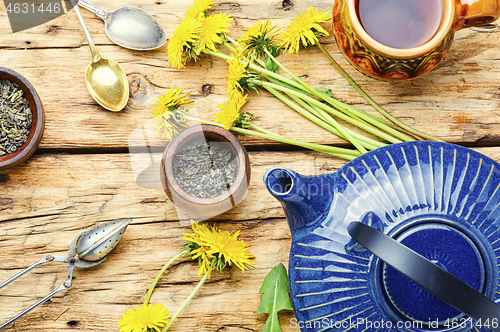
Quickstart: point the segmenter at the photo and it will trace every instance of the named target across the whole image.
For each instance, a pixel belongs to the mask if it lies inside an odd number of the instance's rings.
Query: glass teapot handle
[[[476,290],[461,280],[416,252],[374,228],[361,222],[351,222],[348,227],[348,232],[351,237],[362,246],[387,264],[442,300],[469,316],[478,321],[484,321],[500,317],[500,305]],[[493,328],[489,327],[496,332],[500,332],[500,327]]]

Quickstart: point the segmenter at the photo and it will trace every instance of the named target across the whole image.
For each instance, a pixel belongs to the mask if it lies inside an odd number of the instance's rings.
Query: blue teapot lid
[[[290,290],[296,318],[291,322],[292,327],[299,327],[303,332],[322,331],[460,331],[465,330],[490,331],[487,325],[480,324],[436,297],[373,255],[351,238],[346,228],[352,221],[360,221],[380,231],[423,256],[491,299],[497,299],[499,293],[500,235],[500,164],[472,150],[451,144],[432,142],[413,142],[392,145],[368,153],[350,162],[333,174],[305,177],[287,169],[277,168],[268,171],[264,179],[267,189],[283,204],[292,232],[292,240],[289,269]],[[279,179],[287,180],[286,190],[280,190]]]
[[[395,237],[397,241],[425,257],[479,291],[484,290],[485,280],[485,271],[484,262],[479,249],[474,242],[466,233],[459,229],[443,223],[436,219],[425,222],[411,227]],[[461,312],[433,295],[387,264],[381,264],[381,288],[389,303],[401,317],[409,320],[423,322],[436,321],[440,325],[444,325],[448,319],[459,321],[465,316]]]

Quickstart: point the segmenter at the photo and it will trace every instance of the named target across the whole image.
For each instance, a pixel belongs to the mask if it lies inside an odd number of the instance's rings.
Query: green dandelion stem
[[[183,255],[187,253],[187,251],[183,250],[164,265],[165,266],[161,269],[152,283],[147,293],[144,303],[143,307],[147,307],[153,292],[159,280],[162,275],[170,266],[175,261]]]
[[[360,154],[356,150],[352,150],[348,149],[348,151],[342,151],[344,152],[348,152],[343,154],[340,153],[336,154],[332,154],[333,155],[341,158],[350,160],[354,159],[354,157],[359,155]],[[278,138],[282,139],[286,139],[287,138],[283,136],[272,132],[258,126],[254,124],[252,124],[252,128],[261,132],[268,135]],[[314,150],[319,152],[331,154],[332,153],[316,150]],[[332,148],[330,147],[332,146],[327,146],[322,145],[320,146]],[[309,143],[307,144],[311,144],[313,143]]]
[[[363,145],[362,145],[346,131],[344,127],[340,125],[337,121],[332,118],[333,121],[331,123],[342,135],[343,136],[359,150],[362,154],[367,152]],[[266,49],[264,49],[264,50],[269,57],[281,68],[287,72],[293,79],[301,82],[301,80],[299,79],[289,71],[275,59],[273,55]],[[303,84],[306,89],[311,90],[313,89],[311,88],[307,85],[307,88],[304,84],[306,83],[300,83]]]
[[[392,122],[404,130],[417,136],[423,138],[434,141],[441,141],[439,139],[416,130],[400,121],[389,113],[379,105],[353,80],[333,58],[329,53],[322,45],[321,43],[317,43],[318,46],[325,55],[332,63],[333,65],[339,72],[350,84],[362,97],[380,113]]]
[[[291,76],[293,80],[301,84],[306,90],[310,94],[324,100],[336,108],[344,112],[351,117],[356,117],[360,121],[365,121],[404,141],[413,141],[415,139],[391,127],[382,119],[374,116],[362,110],[325,95],[313,89],[306,83],[291,72],[284,66],[266,49],[265,50],[266,54],[281,68]]]
[[[191,117],[186,115],[184,119],[193,121],[198,122],[202,124],[206,124],[213,125],[224,128],[224,126],[222,124],[214,122],[215,121],[204,120],[196,118]]]
[[[262,128],[252,124],[252,128],[260,131],[251,130],[237,127],[231,127],[230,130],[236,132],[262,138],[287,144],[298,146],[312,150],[328,154],[349,160],[355,159],[355,157],[362,155],[359,151],[351,149],[336,147],[325,145],[300,141],[291,139],[275,134],[268,134],[271,132],[264,133]],[[186,115],[186,120],[196,121],[204,124],[208,124],[218,126],[224,128],[224,126],[216,122],[193,118]]]
[[[300,114],[321,127],[331,132],[340,137],[346,139],[340,132],[337,128],[327,123],[317,116],[308,112],[295,103],[294,103],[289,99],[284,96],[272,87],[264,86],[262,87],[269,92],[288,106],[296,111]]]
[[[270,76],[271,77],[275,78],[283,82],[291,85],[303,91],[304,91],[304,89],[302,85],[292,80],[288,79],[284,77],[278,73],[273,72],[266,69],[258,66],[254,64],[247,61],[241,61],[246,65],[248,65],[248,69],[249,68],[258,72],[261,74]],[[226,60],[230,60],[234,59],[232,57],[227,55],[220,52],[207,51],[204,53],[209,54]]]
[[[372,115],[364,111],[325,95],[313,89],[301,80],[295,81],[284,77],[278,73],[273,72],[254,64],[243,61],[249,68],[267,76],[277,79],[294,87],[302,91],[302,99],[310,98],[304,94],[311,94],[320,98],[326,101],[331,105],[339,109],[339,111],[330,107],[325,109],[325,105],[311,98],[315,102],[309,103],[317,108],[322,109],[334,115],[338,116],[360,128],[392,143],[399,143],[405,141],[414,141],[413,138],[401,132],[389,125],[382,119]],[[220,52],[207,51],[206,53],[228,60],[233,58]],[[372,125],[368,124],[366,121],[371,122]],[[383,130],[378,130],[377,127]]]
[[[351,135],[357,139],[362,142],[367,149],[372,150],[380,147],[387,146],[387,144],[365,136],[350,129],[346,127],[346,129]],[[287,94],[289,97],[303,107],[307,109],[311,112],[316,112],[322,114],[324,113],[329,119],[330,115],[323,110],[317,107],[308,104],[301,99],[291,94]]]
[[[301,97],[310,98],[303,93],[312,93],[320,97],[324,95],[314,90],[306,84],[297,78],[298,82],[290,79],[288,79],[277,73],[268,70],[251,63],[244,61],[250,68],[257,71],[263,75],[271,77],[293,86],[299,89],[303,92]],[[332,121],[331,124],[336,127],[343,138],[351,142],[360,152],[364,153],[368,151],[355,139],[346,131],[344,127],[340,126],[334,119],[330,117]],[[351,116],[352,121],[346,120],[352,123],[358,127],[387,140],[388,142],[396,143],[403,142],[400,140],[395,140],[390,136],[381,132],[384,137],[378,135],[371,131],[366,129],[369,126],[363,121]],[[232,57],[220,52],[207,51],[206,53],[228,60],[232,60]],[[269,53],[273,60],[280,66],[284,67]],[[343,114],[344,113],[328,108],[331,110],[339,114]],[[391,129],[394,132],[399,133],[397,130]],[[347,108],[352,106],[344,104]],[[345,116],[349,119],[348,115]],[[331,98],[331,99],[336,101],[335,99]],[[376,128],[372,129],[376,131]],[[327,106],[321,103],[320,104]],[[360,112],[364,111],[359,110]]]
[[[286,93],[288,97],[289,97],[304,108],[308,110],[319,118],[328,123],[331,116],[326,112],[323,110],[316,107],[316,108],[308,104],[298,97],[292,94],[288,93]]]
[[[209,268],[209,269],[202,279],[200,281],[193,291],[191,293],[186,299],[179,309],[176,312],[168,322],[162,330],[162,332],[163,332],[167,331],[176,319],[182,312],[192,299],[201,287],[208,279],[209,275],[213,268]]]
[[[328,122],[324,121],[317,115],[316,111],[313,107],[309,105],[299,98],[291,94],[288,95],[293,101],[284,96],[274,89],[270,87],[263,87],[268,91],[287,105],[311,121],[332,133],[344,139],[346,139],[335,127],[331,126]],[[366,137],[360,134],[345,128],[345,130],[349,131],[352,136],[359,140],[362,145],[369,150],[372,150],[379,147],[385,146],[386,144],[377,141]],[[307,110],[303,109],[306,108]]]
[[[386,112],[384,109],[377,105],[380,109],[375,106],[369,101],[372,105],[378,111],[395,123],[396,127],[390,123],[388,123],[383,119],[352,106],[320,93],[312,88],[293,74],[274,57],[269,53],[272,60],[281,68],[294,78],[294,80],[288,79],[278,73],[272,72],[264,68],[257,66],[252,63],[244,62],[252,69],[257,71],[262,74],[279,80],[295,87],[305,93],[313,95],[322,99],[341,111],[358,120],[370,123],[375,126],[389,133],[403,141],[413,141],[416,139],[426,138],[430,140],[441,141],[438,139],[418,131],[406,125]],[[233,59],[229,56],[214,52],[210,54],[228,59]],[[357,85],[337,63],[338,68],[347,75],[349,83],[353,82],[357,87]],[[266,66],[261,59],[255,59],[262,66]],[[364,95],[371,99],[363,90]],[[401,128],[406,132],[400,132]],[[238,42],[233,41],[236,45]]]
[[[279,142],[298,146],[306,148],[312,150],[329,154],[343,158],[351,160],[362,154],[359,151],[350,149],[336,147],[318,144],[299,141],[283,137],[284,136],[271,135],[251,130],[236,127],[232,127],[231,130],[240,133],[242,133]],[[259,130],[260,128],[252,123],[252,128]]]
[[[360,121],[324,104],[324,103],[298,92],[293,90],[273,83],[267,82],[262,82],[261,85],[270,87],[280,91],[294,95],[302,99],[311,105],[315,106],[324,110],[354,125],[359,128],[364,130],[389,142],[394,143],[401,143],[402,141],[377,128],[370,125],[362,121]]]
[[[291,103],[285,97],[280,94],[275,90],[271,88],[262,86],[267,90],[290,107],[309,119],[319,125],[328,130],[334,134],[344,139],[346,139],[343,135],[330,125],[334,120],[327,112],[320,108],[310,105],[298,97],[290,93],[286,93],[287,96],[300,105],[304,109],[298,108],[296,104]],[[372,150],[376,148],[386,146],[387,144],[374,140],[363,135],[353,131],[347,128],[345,128],[351,135],[362,142],[367,143],[363,145],[368,149]],[[322,125],[309,118],[309,116],[302,113],[308,111],[321,120],[331,128],[326,128]],[[275,82],[266,75],[263,76],[272,82]],[[335,129],[332,131],[331,129]]]
[[[226,42],[224,44],[230,51],[234,53],[235,51],[236,53],[236,49]]]
[[[351,160],[355,159],[355,157],[360,155],[358,151],[354,150],[346,149],[349,151],[343,151],[348,153],[343,154],[341,153],[332,153],[318,150],[314,150],[316,151],[333,155],[344,159]],[[269,131],[258,126],[254,124],[252,124],[252,128],[261,132],[268,135],[279,138],[284,139],[282,138],[287,139],[286,138],[282,136]],[[332,148],[331,146],[327,146],[321,145],[324,147]],[[313,143],[308,143],[311,144]]]
[[[392,124],[388,123],[383,119],[335,99],[330,98],[337,103],[328,102],[333,106],[339,108],[340,110],[344,109],[347,114],[352,117],[360,121],[366,122],[363,118],[370,117],[374,121],[378,121],[388,126],[387,128],[394,128],[393,133],[397,136],[404,141],[412,141],[412,139],[399,132],[400,128],[396,127]],[[270,72],[270,73],[265,69],[255,66],[253,63],[250,68],[260,72],[264,76],[269,79],[269,77],[276,79],[284,83],[291,85],[295,88],[306,94],[317,96],[323,99],[322,94],[317,91],[312,89],[306,84],[301,84],[293,80],[288,79],[284,77],[278,73]],[[262,60],[257,60],[255,61],[264,66]],[[318,116],[327,122],[328,120],[323,116]],[[348,111],[353,109],[358,115]],[[304,86],[305,85],[310,88],[306,89],[305,90]]]
[[[239,46],[238,42],[231,38],[230,36],[226,35],[228,41],[229,41],[234,44],[234,45]]]
[[[220,52],[216,52],[208,50],[203,51],[207,54],[213,55],[226,60],[231,60],[234,58],[230,56]]]
[[[305,92],[303,93],[308,93],[301,84],[293,80],[287,78],[278,73],[270,71],[264,68],[258,66],[252,63],[249,63],[249,68],[254,70],[258,72],[263,75],[268,76],[290,85],[299,90]]]
[[[328,123],[331,117],[326,112],[321,109],[314,108],[297,97],[288,93],[286,93],[288,97],[292,98],[293,100],[311,113],[315,116],[321,120],[322,120],[327,123]],[[263,75],[267,80],[273,83],[277,83],[276,80],[271,77],[267,75]],[[270,91],[276,91],[276,93],[278,93],[277,91],[271,88],[267,87],[263,87],[277,97],[277,95]],[[300,89],[300,91],[304,91],[304,93],[306,93],[304,90]],[[295,109],[295,108],[289,105],[291,107]]]
[[[362,110],[327,96],[315,90],[298,78],[294,80],[287,79],[281,75],[273,72],[274,75],[269,75],[261,70],[261,74],[277,79],[285,83],[292,85],[300,90],[304,93],[318,97],[324,100],[337,109],[345,113],[352,118],[360,122],[369,123],[398,138],[402,141],[414,141],[415,139],[401,132],[396,128],[391,125],[386,123],[384,119],[377,117]],[[275,58],[271,58],[282,68],[286,68],[279,63]],[[323,116],[319,116],[328,122],[327,118]],[[293,74],[286,70],[289,74],[293,75]]]
[[[225,60],[233,60],[233,57],[229,55],[219,52],[209,51],[211,50],[205,50],[204,52],[207,54],[209,54]]]
[[[309,85],[304,82],[290,71],[283,65],[266,49],[265,50],[265,51],[269,58],[273,61],[282,69],[288,74],[292,77],[293,81],[295,81],[302,85],[305,89],[312,92],[314,91]]]
[[[315,96],[322,99],[331,105],[347,114],[349,116],[353,118],[361,119],[360,121],[371,124],[371,125],[380,129],[396,137],[402,141],[410,142],[415,140],[412,136],[407,135],[385,123],[380,118],[372,116],[368,113],[355,107],[349,105],[330,97],[316,91],[315,92]]]

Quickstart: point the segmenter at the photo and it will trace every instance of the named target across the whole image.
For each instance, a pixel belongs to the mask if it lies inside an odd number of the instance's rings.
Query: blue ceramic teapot
[[[350,162],[334,173],[317,176],[303,176],[284,168],[269,169],[263,179],[270,193],[283,205],[292,235],[289,269],[290,290],[296,318],[290,324],[305,331],[500,331],[500,306],[494,301],[499,298],[500,232],[500,164],[472,150],[451,144],[431,142],[412,142],[388,146],[368,153]]]

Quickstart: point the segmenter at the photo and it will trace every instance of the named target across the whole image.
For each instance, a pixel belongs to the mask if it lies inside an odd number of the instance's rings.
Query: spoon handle
[[[91,50],[92,56],[94,62],[98,60],[100,56],[95,47],[95,45],[92,40],[91,36],[84,21],[83,17],[76,2],[76,0],[70,0],[76,13],[81,25],[88,42],[90,50]]]
[[[105,10],[98,7],[83,0],[79,0],[78,3],[78,5],[92,12],[97,16],[102,19],[105,20],[108,15],[108,12]]]

